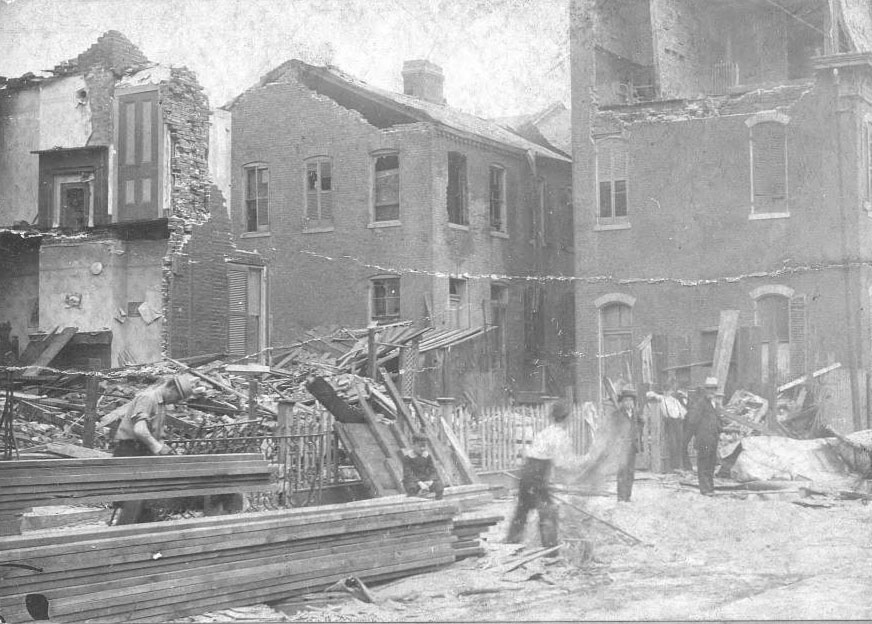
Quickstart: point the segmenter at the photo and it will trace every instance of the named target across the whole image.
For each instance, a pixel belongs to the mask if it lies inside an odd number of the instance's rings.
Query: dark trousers
[[[144,500],[116,501],[114,504],[117,509],[117,516],[116,525],[123,525],[150,522],[154,521],[154,513]],[[132,440],[120,440],[115,442],[113,457],[150,456],[154,455],[148,447],[140,442]]]
[[[629,502],[631,498],[634,480],[636,457],[636,447],[635,440],[625,442],[626,448],[622,449],[622,455],[617,473],[617,501]]]
[[[542,547],[549,547],[556,546],[559,542],[559,518],[558,509],[549,489],[549,483],[551,464],[550,460],[543,460],[528,458],[523,469],[519,486],[517,506],[511,523],[506,541],[510,543],[518,543],[522,541],[528,515],[535,508],[538,513],[540,538]]]
[[[432,485],[428,489],[429,491],[435,493],[435,500],[440,500],[443,498],[444,490],[444,486],[440,479],[437,476],[433,481]],[[420,494],[421,490],[416,481],[411,483],[405,483],[404,488],[408,496],[416,496]]]
[[[691,469],[687,441],[685,437],[685,423],[684,419],[669,418],[664,419],[665,425],[666,441],[668,460],[668,470],[683,469]]]
[[[705,494],[714,493],[714,474],[717,461],[717,444],[706,441],[697,444],[697,469],[700,493]]]

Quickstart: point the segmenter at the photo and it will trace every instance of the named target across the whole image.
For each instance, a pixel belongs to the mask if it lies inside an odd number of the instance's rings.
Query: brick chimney
[[[404,87],[404,93],[436,104],[442,105],[446,103],[443,93],[444,75],[441,67],[427,60],[410,60],[404,62],[402,72]]]

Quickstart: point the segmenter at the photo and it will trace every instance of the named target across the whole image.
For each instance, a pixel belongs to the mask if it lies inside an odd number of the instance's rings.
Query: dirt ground
[[[720,493],[711,499],[678,484],[678,476],[643,477],[636,482],[632,503],[617,503],[612,497],[570,498],[571,502],[643,540],[644,546],[616,537],[616,533],[564,505],[561,509],[562,536],[567,546],[558,560],[539,559],[507,574],[505,569],[539,547],[535,516],[531,516],[525,549],[499,543],[505,533],[506,521],[487,533],[487,556],[463,561],[443,570],[371,588],[379,601],[373,605],[350,600],[342,604],[317,607],[287,616],[296,621],[436,621],[776,619],[872,619],[872,602],[868,598],[872,582],[872,507],[859,502],[803,497],[796,491],[776,494]],[[482,510],[510,516],[515,502],[507,497]],[[828,507],[802,507],[792,501],[812,502]]]

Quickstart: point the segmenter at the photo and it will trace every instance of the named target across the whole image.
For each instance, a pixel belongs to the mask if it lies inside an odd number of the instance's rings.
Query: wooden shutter
[[[228,268],[228,353],[232,355],[244,355],[246,351],[249,295],[248,290],[248,269]]]
[[[326,220],[333,220],[333,203],[332,180],[332,162],[328,160],[320,163],[320,179],[319,183],[320,195],[320,218]]]
[[[159,180],[159,162],[158,91],[151,91],[118,96],[118,217],[120,221],[145,220],[158,218],[160,201]]]
[[[753,153],[754,204],[756,212],[777,212],[783,210],[783,203],[786,198],[786,167],[785,144],[785,125],[775,122],[767,122],[755,125],[752,131]]]
[[[308,162],[306,169],[306,217],[311,220],[317,220],[319,217],[319,194],[320,182],[317,162]]]
[[[807,370],[807,300],[806,295],[798,295],[790,298],[789,309],[789,330],[790,352],[790,372],[793,377],[803,375]]]

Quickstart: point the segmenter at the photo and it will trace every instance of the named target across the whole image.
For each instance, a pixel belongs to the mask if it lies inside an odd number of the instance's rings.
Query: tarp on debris
[[[851,472],[837,451],[834,439],[799,440],[775,436],[758,436],[742,439],[742,451],[731,470],[731,477],[740,482],[775,480],[807,480],[817,482],[843,481]]]

